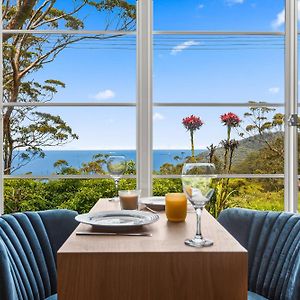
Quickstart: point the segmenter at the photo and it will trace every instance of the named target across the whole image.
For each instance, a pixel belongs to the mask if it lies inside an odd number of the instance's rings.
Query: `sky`
[[[153,88],[154,102],[233,102],[264,101],[284,103],[284,54],[282,37],[266,36],[261,37],[255,36],[210,36],[154,35],[154,55]],[[79,101],[84,102],[100,101],[109,102],[136,102],[136,88],[135,35],[129,35],[104,41],[85,41],[66,49],[51,63],[31,76],[37,80],[58,79],[66,83],[66,89],[60,89],[53,100],[59,102]],[[183,30],[216,31],[284,31],[284,0],[154,0],[154,30],[161,31]],[[54,149],[82,150],[101,149],[136,149],[136,119],[134,107],[126,108],[80,107],[64,108],[46,108],[41,110],[61,115],[79,136],[79,140]],[[181,124],[182,118],[192,114],[199,115],[205,124],[195,135],[196,149],[204,148],[212,143],[216,144],[226,136],[226,128],[220,124],[219,115],[231,111],[242,117],[246,109],[225,107],[213,108],[176,107],[178,108],[154,108],[153,116],[154,120],[153,140],[155,149],[190,149],[189,135]],[[85,29],[104,29],[105,18],[90,11],[81,11],[80,16],[87,16]]]

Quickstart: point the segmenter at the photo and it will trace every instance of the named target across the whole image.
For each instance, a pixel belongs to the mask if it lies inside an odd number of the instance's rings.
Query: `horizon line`
[[[117,151],[137,151],[137,149],[46,149],[41,151],[112,151],[110,152]],[[191,151],[191,149],[175,148],[170,149],[162,148],[155,148],[157,149],[153,149],[153,151],[160,150],[170,151],[175,150],[180,150]],[[199,149],[195,149],[195,151],[204,150],[206,150],[206,148],[197,148]],[[18,150],[21,151],[26,151],[24,150]]]

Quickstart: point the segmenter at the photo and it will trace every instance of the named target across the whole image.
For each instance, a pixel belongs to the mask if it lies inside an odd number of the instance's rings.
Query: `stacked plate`
[[[121,228],[124,229],[128,228],[128,229],[150,224],[155,222],[159,219],[159,215],[148,212],[132,210],[122,210],[120,211],[104,211],[93,213],[89,213],[76,216],[76,220],[81,223],[88,224],[101,229],[112,229],[116,230]]]
[[[140,198],[140,203],[145,205],[150,208],[156,211],[160,211],[165,209],[165,197],[142,197],[144,198]]]

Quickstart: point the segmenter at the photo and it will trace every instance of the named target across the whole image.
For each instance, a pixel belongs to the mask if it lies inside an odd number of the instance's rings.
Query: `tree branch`
[[[32,29],[36,29],[36,28],[46,24],[52,23],[57,21],[61,19],[63,19],[69,16],[71,16],[77,12],[87,4],[86,0],[84,0],[84,2],[79,6],[72,11],[73,12],[63,14],[57,17],[43,21],[44,22],[41,22],[47,14],[49,11],[42,17],[42,16],[40,17],[38,21],[33,23]]]
[[[2,14],[2,19],[3,21],[6,17],[9,10],[10,2],[10,0],[6,0],[6,1],[5,5],[3,2],[3,6],[5,6],[5,8]]]
[[[31,18],[27,26],[27,29],[30,29],[30,27],[39,13],[41,13],[43,8],[47,6],[46,5],[50,3],[51,1],[51,3],[47,9],[46,12],[48,13],[49,11],[53,6],[54,5],[56,0],[46,0],[35,12]]]

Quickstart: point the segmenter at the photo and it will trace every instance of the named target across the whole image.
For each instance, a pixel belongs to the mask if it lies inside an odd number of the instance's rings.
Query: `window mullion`
[[[0,52],[0,215],[4,213],[4,175],[3,156],[3,33],[3,25],[2,14],[1,12],[0,21]],[[2,0],[0,3],[0,10],[2,13]]]
[[[288,121],[292,115],[296,115],[298,112],[297,104],[298,98],[297,94],[298,82],[298,74],[297,55],[298,51],[297,42],[297,8],[298,0],[286,0],[285,15],[286,13],[285,21],[285,28],[286,32],[285,39],[285,121],[285,173],[285,184],[284,205],[286,211],[297,212],[298,208],[298,160],[297,145],[298,137],[297,126],[291,125]]]
[[[152,140],[152,109],[153,111],[152,102],[153,102],[152,95],[152,14],[152,0],[141,0],[137,2],[137,182],[138,188],[142,190],[142,196],[152,196],[152,191]]]

